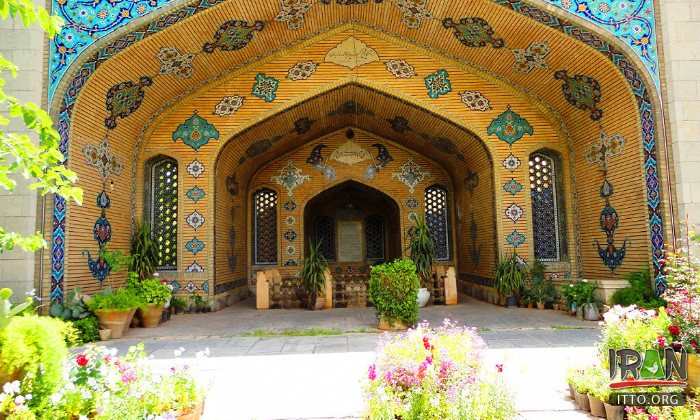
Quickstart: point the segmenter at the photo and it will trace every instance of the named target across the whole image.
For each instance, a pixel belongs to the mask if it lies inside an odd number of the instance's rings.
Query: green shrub
[[[149,304],[164,305],[168,299],[172,298],[172,293],[169,288],[168,284],[154,278],[149,278],[141,280],[139,278],[139,274],[135,272],[130,272],[128,275],[128,285],[127,290],[141,297]]]
[[[630,286],[616,291],[611,298],[611,303],[623,306],[628,306],[633,304],[646,309],[657,309],[665,305],[665,301],[657,297],[655,290],[652,286],[649,268],[646,267],[637,271],[628,273],[623,276],[628,282]]]
[[[412,326],[418,319],[418,312],[417,295],[420,284],[415,265],[411,259],[398,259],[391,262],[372,267],[369,289],[370,301],[375,305],[377,316],[391,323],[399,321]]]
[[[72,321],[73,327],[77,330],[78,334],[78,338],[79,342],[76,344],[81,345],[87,343],[96,342],[99,338],[98,321],[96,317],[92,316],[88,316],[88,317]]]
[[[32,398],[28,404],[32,409],[40,409],[46,405],[50,396],[58,390],[62,383],[63,361],[68,356],[68,352],[63,333],[67,325],[62,321],[54,318],[34,316],[13,317],[5,329],[0,330],[0,383],[5,383],[14,380],[21,380],[22,394],[31,394]]]
[[[145,299],[137,294],[133,290],[127,289],[122,289],[112,293],[110,289],[105,289],[102,294],[93,295],[88,304],[88,309],[93,312],[102,309],[128,310],[147,306]]]

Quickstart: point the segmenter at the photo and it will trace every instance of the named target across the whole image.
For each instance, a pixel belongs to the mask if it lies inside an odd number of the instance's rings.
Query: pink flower
[[[76,358],[76,362],[78,365],[79,366],[83,367],[87,365],[89,361],[87,357],[83,354],[79,354]]]
[[[374,381],[376,378],[376,368],[375,364],[373,364],[369,366],[368,376],[369,380]]]
[[[658,336],[657,339],[657,341],[660,347],[665,347],[666,344],[664,338],[662,336]]]
[[[496,364],[496,368],[498,372],[498,373],[502,373],[503,371],[503,364]]]
[[[694,341],[692,341],[691,343],[690,341],[690,345],[693,349],[697,349],[698,347],[698,343]]]
[[[432,364],[433,360],[431,356],[427,356],[425,360],[428,364]]]

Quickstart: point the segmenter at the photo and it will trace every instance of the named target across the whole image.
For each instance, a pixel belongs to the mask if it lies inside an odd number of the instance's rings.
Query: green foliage
[[[129,271],[138,273],[141,280],[151,277],[156,270],[158,258],[158,242],[153,239],[150,226],[146,221],[141,222],[137,221],[134,234],[131,240],[131,246],[130,253],[132,257],[129,266]]]
[[[9,299],[12,295],[12,290],[8,288],[0,289],[0,331],[8,325],[14,317],[21,314],[33,305],[32,299],[28,297],[24,303],[13,306]]]
[[[412,326],[418,319],[418,310],[417,295],[420,284],[414,262],[408,259],[398,259],[391,262],[372,267],[369,289],[369,298],[375,307],[377,316],[386,320],[391,323],[399,321]]]
[[[416,268],[416,272],[424,283],[428,282],[432,272],[432,266],[436,258],[435,242],[430,235],[430,229],[425,220],[425,216],[421,214],[415,218],[416,230],[415,235],[411,237],[409,246],[410,258],[413,262]]]
[[[111,309],[124,311],[136,308],[143,308],[147,306],[147,303],[144,298],[135,293],[130,289],[121,289],[116,292],[112,292],[109,288],[104,289],[102,294],[93,295],[88,304],[88,309],[92,312],[102,309]]]
[[[48,398],[61,386],[63,361],[68,355],[67,348],[63,334],[67,325],[62,321],[56,318],[32,316],[13,317],[7,327],[0,331],[0,383],[5,383],[17,379],[21,381],[23,394],[31,394],[33,398],[29,403],[30,408],[40,409],[48,403]]]
[[[71,185],[77,180],[76,174],[63,166],[64,157],[58,149],[60,137],[47,113],[32,103],[22,103],[16,98],[6,94],[2,88],[5,84],[4,73],[8,72],[15,78],[18,70],[10,61],[4,59],[0,55],[0,187],[10,191],[15,190],[16,182],[11,175],[16,174],[35,181],[28,188],[40,191],[42,195],[50,193],[57,194],[68,200],[82,201],[82,190]],[[0,0],[0,19],[20,17],[26,27],[38,23],[50,37],[58,32],[63,23],[59,16],[50,16],[46,10],[36,6],[29,0]],[[26,251],[35,251],[47,246],[40,232],[27,237],[15,232],[7,232],[0,226],[0,252],[14,249],[16,245]],[[3,130],[13,120],[21,120],[26,127],[38,135],[39,141],[36,145],[29,136],[12,133]]]
[[[535,259],[530,265],[528,269],[528,273],[531,281],[539,280],[544,281],[545,277],[545,273],[547,266],[537,259]]]
[[[656,296],[655,290],[652,286],[650,274],[648,266],[639,270],[625,274],[623,277],[629,282],[630,286],[616,291],[611,298],[611,303],[623,306],[636,305],[641,308],[658,309],[659,307],[666,306],[664,300]]]
[[[85,302],[85,297],[82,293],[81,287],[77,287],[68,293],[64,299],[63,303],[56,302],[52,302],[50,308],[50,312],[52,316],[62,318],[63,320],[82,319],[90,315]]]
[[[111,252],[108,249],[106,245],[105,245],[100,248],[99,253],[99,257],[103,258],[110,268],[111,269],[110,274],[116,274],[121,271],[125,267],[129,267],[132,263],[133,257],[129,254],[119,250]]]
[[[300,273],[301,283],[311,301],[315,304],[316,296],[325,296],[325,272],[328,265],[326,260],[320,251],[320,241],[315,245],[309,240],[309,252],[307,257],[302,260]]]
[[[598,304],[598,299],[595,294],[598,286],[585,280],[578,280],[568,285],[563,286],[562,291],[562,295],[565,299],[569,307],[573,305],[580,307],[587,303],[591,303]]]
[[[170,302],[172,307],[180,312],[184,311],[185,310],[187,306],[187,302],[184,300],[177,298],[173,297]]]
[[[494,287],[499,294],[503,296],[511,296],[519,294],[520,290],[524,286],[526,274],[523,266],[518,261],[514,252],[512,255],[505,259],[500,260],[496,266]]]
[[[168,299],[172,298],[172,293],[166,283],[154,278],[139,279],[139,274],[135,272],[129,272],[127,282],[127,290],[131,290],[135,294],[141,297],[149,304],[164,305]]]
[[[92,316],[89,316],[84,318],[75,320],[71,322],[78,333],[78,338],[79,342],[76,344],[80,345],[88,343],[95,342],[99,340],[99,336],[98,321],[96,317]]]

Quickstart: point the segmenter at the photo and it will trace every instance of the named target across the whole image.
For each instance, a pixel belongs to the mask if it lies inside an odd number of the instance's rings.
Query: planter
[[[527,308],[530,309],[534,308],[533,307],[533,305],[531,302],[527,304]]]
[[[139,311],[140,317],[142,321],[142,326],[145,328],[154,328],[158,326],[160,322],[162,316],[163,310],[163,305],[150,304],[145,308],[140,308]]]
[[[592,303],[587,303],[582,306],[583,312],[583,317],[585,320],[594,321],[598,321],[600,318],[600,314],[596,305]]]
[[[383,330],[404,330],[408,329],[409,326],[400,321],[391,322],[383,318],[380,318],[379,321],[378,325],[378,329]]]
[[[609,404],[604,402],[605,413],[608,420],[624,420],[624,406],[614,405]]]
[[[98,330],[101,342],[102,341],[107,341],[111,339],[112,330],[110,329],[101,329],[103,330]]]
[[[190,413],[177,415],[176,419],[179,420],[199,420],[201,417],[203,412],[204,404],[202,403]]]
[[[598,417],[604,417],[606,416],[605,412],[605,408],[602,401],[592,395],[588,395],[590,410],[592,415]]]
[[[118,338],[122,337],[125,327],[130,321],[133,315],[132,310],[125,310],[123,311],[108,309],[95,310],[95,314],[99,320],[99,322],[107,327],[111,330],[111,338]]]
[[[126,321],[123,331],[125,333],[129,330],[131,322],[136,313],[137,309],[135,308],[133,309],[131,309],[127,320]],[[117,338],[115,337],[114,337],[114,333],[112,338]]]
[[[326,303],[326,299],[325,297],[317,296],[315,304],[313,308],[315,310],[319,310],[323,309]]]
[[[506,307],[509,308],[517,308],[518,300],[519,299],[515,296],[509,296],[505,298],[506,302]]]
[[[577,308],[576,304],[572,304],[570,308],[570,315],[572,316],[576,316],[577,314]]]
[[[700,388],[700,356],[697,354],[688,354],[688,376],[687,380],[688,384],[688,389]]]
[[[578,404],[580,409],[587,412],[591,410],[591,409],[587,394],[582,394],[577,391],[576,392],[576,400]]]
[[[537,308],[539,310],[544,310],[545,305],[544,302],[536,302]]]
[[[569,395],[572,400],[575,400],[575,393],[572,385],[570,384],[568,384]]]
[[[553,310],[557,311],[560,310],[560,305],[558,303],[554,303],[556,304],[553,304]]]
[[[425,307],[430,298],[430,293],[427,288],[419,288],[417,298],[419,307]]]

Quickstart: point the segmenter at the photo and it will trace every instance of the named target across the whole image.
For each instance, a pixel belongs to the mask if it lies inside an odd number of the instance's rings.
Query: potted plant
[[[404,329],[418,321],[418,305],[417,296],[420,285],[415,265],[411,259],[398,259],[392,262],[373,266],[371,270],[369,289],[369,300],[374,305],[380,329]]]
[[[88,302],[88,309],[96,315],[100,323],[106,326],[112,330],[112,338],[120,338],[131,319],[135,310],[140,307],[146,306],[145,300],[131,291],[126,289],[122,289],[112,293],[111,288],[105,288],[101,294],[94,295]]]
[[[147,304],[139,309],[139,314],[142,322],[142,326],[146,328],[152,328],[157,327],[161,319],[163,310],[165,304],[172,295],[167,283],[154,278],[139,279],[139,274],[135,272],[129,272],[128,277],[128,288],[143,299]]]
[[[109,328],[105,325],[100,323],[98,326],[99,336],[101,341],[107,341],[111,339],[111,329]]]
[[[430,234],[430,229],[425,219],[424,215],[420,214],[415,219],[415,233],[410,239],[409,247],[410,257],[414,264],[422,286],[419,290],[417,296],[419,307],[424,307],[430,299],[430,293],[429,289],[433,263],[436,261],[436,254],[435,243]]]
[[[322,309],[325,304],[326,272],[328,264],[324,256],[320,251],[320,241],[314,245],[310,240],[309,245],[308,256],[302,260],[300,273],[301,283],[306,295],[307,303],[307,308],[312,309]]]
[[[151,277],[156,270],[158,259],[158,242],[152,238],[152,233],[149,225],[146,221],[140,222],[137,219],[134,233],[131,239],[131,247],[130,252],[131,256],[131,260],[129,264],[129,271],[137,273],[140,279],[144,280]]]
[[[517,295],[524,285],[525,281],[525,272],[522,266],[518,261],[514,252],[512,255],[505,259],[500,260],[496,267],[494,287],[500,296],[504,296],[506,300],[506,306],[509,308],[517,308]]]
[[[171,306],[174,310],[174,314],[180,314],[185,312],[187,306],[187,302],[184,300],[174,297],[171,300]]]
[[[591,321],[598,321],[600,318],[600,314],[598,310],[598,299],[595,294],[597,287],[595,284],[591,283],[584,279],[585,280],[579,280],[574,283],[574,288],[576,292],[576,304],[578,309],[579,307],[582,313],[578,314],[580,318]]]
[[[586,371],[586,375],[589,389],[588,396],[589,403],[592,415],[598,417],[606,417],[605,411],[604,402],[608,400],[610,393],[609,382],[608,377],[598,365]]]

